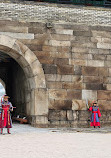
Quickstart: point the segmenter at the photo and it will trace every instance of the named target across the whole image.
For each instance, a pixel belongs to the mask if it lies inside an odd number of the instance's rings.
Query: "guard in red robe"
[[[9,98],[6,94],[5,96],[4,94],[3,101],[1,101],[0,108],[0,122],[1,134],[3,134],[3,128],[7,128],[7,133],[10,134],[10,130],[8,129],[12,128],[12,123],[11,116],[10,112],[13,111],[13,107],[11,103],[11,102],[8,101],[8,97]]]
[[[94,129],[97,125],[100,129],[100,124],[99,117],[101,117],[101,115],[98,105],[97,107],[97,102],[92,103],[94,104],[89,108],[89,111],[92,111],[91,120],[90,126],[94,126]]]

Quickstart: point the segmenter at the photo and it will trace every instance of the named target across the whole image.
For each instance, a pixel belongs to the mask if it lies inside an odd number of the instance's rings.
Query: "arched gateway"
[[[35,54],[26,46],[22,43],[16,39],[12,38],[8,36],[0,35],[0,51],[5,53],[9,55],[11,57],[16,60],[16,62],[20,65],[24,72],[26,77],[26,82],[28,83],[26,89],[26,112],[29,117],[30,115],[31,120],[31,124],[34,126],[38,126],[45,125],[45,127],[48,123],[47,119],[48,109],[48,98],[46,86],[45,77],[42,67]]]

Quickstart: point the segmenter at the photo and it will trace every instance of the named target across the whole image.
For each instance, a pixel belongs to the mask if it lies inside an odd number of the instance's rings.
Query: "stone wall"
[[[34,52],[41,64],[44,71],[46,82],[46,89],[48,92],[48,100],[49,110],[48,115],[43,116],[42,119],[48,118],[47,126],[53,127],[58,126],[72,127],[89,126],[89,122],[88,122],[90,115],[87,111],[86,104],[85,100],[88,99],[90,105],[93,100],[97,100],[103,115],[102,116],[101,121],[103,125],[107,124],[110,125],[111,121],[111,31],[110,33],[111,28],[110,19],[106,18],[107,23],[109,26],[104,25],[100,25],[101,21],[99,21],[98,25],[92,25],[92,20],[87,24],[78,24],[73,21],[70,23],[63,22],[63,18],[58,24],[55,22],[50,23],[37,21],[39,19],[31,19],[33,22],[28,22],[31,20],[27,16],[23,15],[23,19],[20,18],[18,22],[19,17],[17,11],[17,19],[13,17],[9,16],[7,21],[5,16],[3,20],[3,10],[2,11],[2,19],[0,22],[0,34],[9,36],[19,40],[21,42],[27,46],[30,50]],[[44,92],[41,91],[42,95],[40,95],[41,101],[44,96]],[[31,15],[35,11],[32,5],[33,10],[31,10]],[[8,4],[6,4],[5,7],[10,8]],[[109,17],[110,11],[106,11]],[[14,8],[19,10],[18,5]],[[10,11],[10,15],[14,16],[16,15],[11,13]],[[24,6],[23,8],[20,6],[24,12]],[[44,110],[46,105],[43,105]],[[6,16],[6,11],[4,13]],[[73,17],[71,13],[71,18]],[[2,6],[4,7],[4,3]]]

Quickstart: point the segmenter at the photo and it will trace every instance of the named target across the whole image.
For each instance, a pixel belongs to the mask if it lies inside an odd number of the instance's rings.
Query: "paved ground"
[[[111,142],[111,129],[109,128],[93,129],[94,128],[78,129],[53,129],[35,128],[28,125],[25,125],[13,124],[12,134],[10,135],[6,133],[6,130],[4,131],[5,135],[0,135],[0,157],[3,158],[55,158],[110,158],[111,156],[111,146],[110,148]]]

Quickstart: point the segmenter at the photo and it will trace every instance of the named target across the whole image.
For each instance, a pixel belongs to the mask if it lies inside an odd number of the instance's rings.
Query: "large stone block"
[[[82,121],[88,121],[90,117],[90,113],[86,110],[81,110],[83,111],[79,111],[79,120]]]
[[[111,49],[111,44],[107,43],[106,43],[100,42],[102,43],[97,43],[97,48],[106,49]]]
[[[86,83],[85,85],[85,89],[92,90],[103,90],[104,88],[103,89],[103,84],[95,83]]]
[[[47,88],[52,89],[62,89],[62,82],[47,82]]]
[[[90,32],[92,31],[83,31],[77,30],[79,31],[75,31],[73,32],[74,36],[83,36],[90,37],[92,33]]]
[[[67,58],[63,59],[65,58],[57,58],[54,60],[54,64],[59,65],[68,65],[69,63],[69,59]]]
[[[89,49],[88,51],[88,48],[84,48],[76,47],[72,47],[72,52],[77,53],[88,53]]]
[[[71,44],[70,41],[62,41],[50,40],[50,42],[49,40],[47,44],[45,41],[46,46],[48,44],[52,46],[61,46],[70,47]]]
[[[100,60],[106,60],[106,55],[98,54],[94,54],[93,56],[93,60],[97,60],[95,61]]]
[[[38,89],[34,90],[34,94],[35,98],[34,97],[35,105],[35,115],[45,115],[45,117],[48,113],[48,94],[47,89],[43,88],[45,89],[41,88],[43,89]]]
[[[84,76],[83,81],[85,83],[97,83],[95,84],[99,83],[103,83],[103,77],[95,76],[90,76],[92,77],[88,76]]]
[[[82,95],[82,94],[81,90],[67,90],[67,99],[71,100],[76,99],[81,99]]]
[[[28,33],[20,33],[6,32],[0,32],[0,35],[4,35],[17,39],[34,39],[34,34]]]
[[[70,75],[74,74],[74,67],[69,65],[58,65],[57,68],[57,73],[63,75]]]
[[[99,109],[102,111],[100,112],[105,111],[111,110],[111,101],[106,100],[108,101],[104,100],[100,99],[102,100],[98,100],[98,103]],[[107,114],[104,115],[106,116],[102,115],[102,118],[105,117],[104,120],[106,118]]]
[[[85,99],[92,100],[97,100],[97,91],[95,90],[82,90],[82,100],[87,100]]]
[[[64,89],[56,90],[58,89],[49,89],[49,98],[56,99],[60,99],[61,100],[66,99],[67,93],[68,92]]]
[[[60,119],[60,110],[49,110],[48,117],[49,121],[59,121]]]
[[[71,82],[72,80],[72,75],[61,75],[61,80],[59,81],[67,82]]]
[[[69,65],[76,65],[83,66],[87,66],[87,60],[75,59],[69,59]]]
[[[45,77],[47,81],[61,81],[61,75],[55,74],[45,74]]]
[[[55,62],[52,60],[55,60],[51,57],[47,57],[49,56],[45,57],[47,56],[38,56],[38,60],[39,60],[41,64],[53,64]]]
[[[74,74],[77,75],[82,75],[82,70],[81,66],[77,65],[74,65]]]
[[[111,82],[111,77],[105,77],[104,76],[103,81],[105,84],[110,84]]]
[[[87,76],[98,76],[98,68],[94,67],[82,67],[82,75]]]
[[[102,67],[104,68],[100,67],[102,68],[98,68],[99,76],[103,77],[104,76],[108,76],[108,68]],[[110,75],[110,72],[109,73]]]
[[[73,35],[73,30],[63,29],[56,29],[56,33],[62,35],[60,34]]]
[[[71,110],[67,110],[67,120],[69,121],[73,121],[74,120],[73,111]]]
[[[57,50],[57,47],[52,46],[48,46],[47,44],[47,46],[43,45],[42,50],[48,52],[46,51],[51,52],[49,51],[54,52],[58,51]]]
[[[74,36],[65,34],[60,34],[62,35],[58,34],[51,34],[51,38],[55,40],[58,40],[61,41],[59,40],[64,41],[74,40],[76,38]]]
[[[86,104],[85,100],[78,100],[74,99],[73,101],[72,99],[72,110],[85,110],[86,108]]]
[[[104,61],[100,60],[88,60],[87,62],[87,66],[96,67],[104,67]]]
[[[111,100],[111,91],[99,91],[98,90],[97,95],[98,100]]]
[[[87,59],[87,54],[79,53],[72,53],[72,59],[75,58],[73,59],[78,59],[82,60]]]
[[[61,110],[60,113],[60,121],[66,121],[66,110]]]
[[[62,110],[68,110],[72,109],[72,101],[70,100],[56,100],[52,99],[54,100],[51,99],[49,107],[49,109]]]
[[[82,83],[80,82],[81,83],[74,82],[76,83],[63,83],[62,86],[63,89],[82,89]]]
[[[72,75],[72,80],[71,81],[75,83],[75,82],[79,83],[83,82],[83,77],[80,75]]]
[[[43,67],[44,73],[47,74],[56,74],[57,72],[57,66],[55,65],[45,65],[44,63]]]
[[[82,43],[78,42],[72,41],[74,42],[70,42],[72,43],[72,47],[76,47],[89,48],[97,48],[97,45],[95,43],[89,42],[83,42],[85,43],[81,42]]]
[[[95,37],[101,37],[104,38],[102,37],[110,38],[111,36],[111,32],[105,31],[98,31],[94,30],[93,32],[92,30],[92,35]]]

